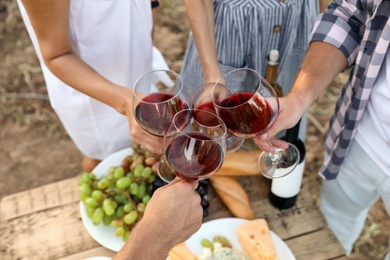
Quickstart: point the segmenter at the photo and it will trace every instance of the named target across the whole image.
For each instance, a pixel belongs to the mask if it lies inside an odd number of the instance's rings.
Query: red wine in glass
[[[178,136],[172,140],[166,149],[165,154],[168,165],[173,168],[177,176],[190,181],[201,179],[217,171],[221,167],[224,157],[223,151],[220,145],[209,136],[205,134],[197,132],[190,132]]]
[[[215,114],[216,113],[215,111],[214,104],[210,101],[211,102],[207,102],[202,104],[198,106],[197,105],[197,109],[201,109]]]
[[[203,113],[195,112],[193,116],[194,116],[195,120],[204,125],[210,126],[218,124],[218,120],[220,120],[220,119],[215,117],[216,114],[213,103],[212,102],[208,102],[198,106],[197,109],[206,111],[211,113]]]
[[[270,125],[272,117],[272,110],[265,98],[256,93],[248,92],[239,92],[228,96],[219,104],[218,113],[222,120],[224,121],[230,132],[236,136],[246,138],[255,136],[263,133]]]
[[[208,82],[210,83],[205,83],[200,86],[195,90],[193,92],[191,96],[192,103],[195,107],[195,108],[207,111],[214,114],[217,114],[214,104],[212,101],[211,95],[211,91],[213,88],[215,84],[215,82]],[[244,139],[236,137],[229,132],[227,137],[227,145],[226,152],[228,153],[232,153],[238,150],[243,145],[244,141]]]
[[[187,104],[178,97],[169,93],[157,92],[148,95],[141,100],[143,101],[139,103],[135,109],[135,116],[142,128],[148,132],[157,136],[161,136],[166,130],[169,126],[171,122],[174,115],[179,111],[188,108]]]
[[[224,123],[215,113],[211,113],[207,111],[198,109],[186,109],[178,112],[174,117],[164,137],[163,144],[163,154],[164,160],[169,168],[175,175],[190,181],[206,179],[213,174],[218,171],[222,164],[225,157],[226,149],[226,143],[227,129]]]

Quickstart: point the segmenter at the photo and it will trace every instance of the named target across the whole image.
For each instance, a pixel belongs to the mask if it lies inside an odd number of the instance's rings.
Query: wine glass
[[[205,83],[200,86],[192,92],[191,97],[191,103],[193,104],[194,108],[201,109],[208,111],[212,113],[216,114],[216,112],[211,96],[211,92],[215,84],[215,82],[208,82],[210,83]],[[244,143],[244,139],[243,138],[239,138],[233,135],[228,133],[227,140],[227,145],[226,152],[228,153],[232,153],[239,149],[242,145]]]
[[[191,181],[207,179],[219,170],[224,160],[226,152],[226,143],[227,129],[225,124],[216,114],[200,109],[186,109],[178,112],[174,117],[169,128],[166,131],[163,142],[163,156],[167,166],[178,176],[184,179]]]
[[[163,137],[173,118],[176,113],[184,109],[192,107],[189,90],[179,75],[173,71],[169,70],[153,70],[141,76],[134,85],[133,90],[133,110],[135,119],[144,131],[156,136]],[[175,176],[166,166],[162,158],[159,162],[157,171],[161,179],[167,182],[175,177]]]
[[[156,136],[163,137],[166,130],[169,126],[174,115],[179,111],[191,107],[190,92],[179,75],[173,71],[167,70],[153,70],[141,76],[136,82],[133,88],[133,105],[134,115],[137,122],[146,132]]]
[[[276,120],[279,112],[279,103],[277,95],[271,85],[255,70],[248,68],[241,68],[232,71],[226,74],[214,85],[211,96],[218,115],[225,123],[230,133],[241,138],[252,138],[265,133],[272,127]],[[299,161],[299,151],[294,145],[290,144],[287,149],[275,148],[275,153],[268,153],[263,151],[260,155],[258,161],[258,166],[260,171],[266,178],[273,179],[282,177],[290,173],[297,165]]]

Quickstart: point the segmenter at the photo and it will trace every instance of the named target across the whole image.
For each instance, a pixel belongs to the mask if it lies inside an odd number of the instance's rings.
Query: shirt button
[[[280,32],[282,30],[282,26],[280,25],[275,25],[273,29],[274,32]]]

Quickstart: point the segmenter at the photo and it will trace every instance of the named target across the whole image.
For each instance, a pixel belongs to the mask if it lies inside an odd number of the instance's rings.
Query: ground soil
[[[21,18],[16,2],[12,0],[0,0],[0,7],[0,182],[0,199],[4,196],[75,176],[80,174],[81,155],[67,135],[50,105],[42,75],[37,58]],[[306,170],[303,185],[308,185],[317,203],[320,180],[316,173],[321,165],[323,152],[322,141],[329,117],[333,111],[334,103],[342,84],[346,79],[346,74],[340,74],[325,93],[313,104],[309,111],[309,121],[306,141],[307,149]],[[185,17],[182,1],[166,0],[158,15],[155,34],[156,45],[162,52],[171,68],[176,71],[180,71],[183,56],[188,34],[188,24]],[[381,201],[374,205],[369,213],[364,230],[356,244],[351,259],[382,259],[387,250],[387,244],[390,222]]]

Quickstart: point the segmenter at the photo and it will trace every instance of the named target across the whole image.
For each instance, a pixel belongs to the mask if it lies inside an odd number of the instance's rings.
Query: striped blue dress
[[[279,72],[277,82],[282,87],[285,94],[289,91],[293,83],[307,48],[311,31],[319,11],[318,0],[214,0],[216,46],[219,64],[222,75],[236,68],[250,67],[265,75],[268,55],[272,49],[277,49],[280,54]],[[183,62],[181,77],[192,90],[204,83],[202,69],[193,37],[190,33]]]

